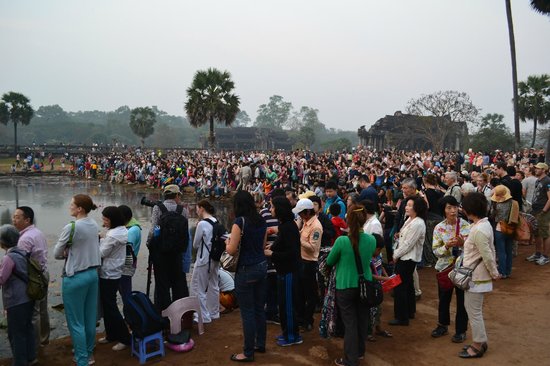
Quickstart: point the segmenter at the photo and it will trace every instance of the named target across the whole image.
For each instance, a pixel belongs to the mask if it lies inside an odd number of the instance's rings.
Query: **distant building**
[[[390,148],[395,148],[401,150],[450,150],[463,151],[468,143],[468,128],[466,122],[452,122],[449,117],[435,117],[419,116],[401,113],[401,111],[397,111],[392,115],[387,115],[374,123],[367,132],[364,125],[358,129],[358,135],[362,146],[368,147],[379,150]]]
[[[215,144],[217,149],[230,150],[291,150],[293,142],[285,131],[277,131],[266,128],[248,127],[232,127],[228,128],[219,128],[215,130]],[[206,135],[201,141],[203,148],[208,148],[208,139]]]

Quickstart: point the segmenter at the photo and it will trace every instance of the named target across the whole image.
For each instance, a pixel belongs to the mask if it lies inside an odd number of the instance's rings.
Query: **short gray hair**
[[[458,176],[456,172],[452,171],[450,172],[446,172],[445,175],[446,177],[450,177],[452,180],[456,182],[458,180]]]
[[[407,178],[403,180],[401,184],[402,186],[405,185],[412,188],[416,189],[417,188],[417,184],[415,180],[416,179],[411,178]]]
[[[0,226],[0,244],[6,248],[11,248],[17,246],[18,241],[20,236],[19,231],[12,225],[7,224]]]

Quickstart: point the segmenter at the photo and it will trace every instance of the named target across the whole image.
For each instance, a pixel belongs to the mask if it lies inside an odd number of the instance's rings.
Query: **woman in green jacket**
[[[336,300],[345,329],[344,342],[344,358],[335,359],[335,365],[357,366],[359,358],[363,358],[365,353],[365,344],[370,312],[359,302],[358,277],[355,255],[359,253],[365,278],[372,281],[372,275],[370,267],[370,261],[376,248],[376,240],[372,235],[364,233],[362,229],[367,217],[364,207],[359,205],[353,204],[350,208],[347,215],[347,222],[349,229],[349,236],[341,236],[336,240],[326,262],[330,266],[336,266]]]

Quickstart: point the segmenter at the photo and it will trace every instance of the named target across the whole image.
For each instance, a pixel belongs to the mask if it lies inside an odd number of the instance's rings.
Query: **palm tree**
[[[531,7],[536,11],[544,15],[550,15],[550,1],[546,0],[531,0]]]
[[[550,75],[544,74],[539,76],[533,75],[529,76],[526,82],[519,82],[519,113],[522,121],[533,120],[534,125],[533,130],[533,136],[531,146],[532,148],[534,146],[536,138],[537,125],[547,123],[550,119]]]
[[[520,145],[520,128],[518,108],[518,95],[517,66],[515,44],[515,39],[514,34],[512,13],[511,6],[511,0],[505,0],[506,6],[506,10],[508,26],[510,48],[511,56],[512,70],[513,92],[514,125],[515,148],[518,149]]]
[[[156,117],[154,111],[149,107],[139,107],[132,110],[130,116],[130,127],[135,135],[139,136],[141,139],[141,147],[143,150],[144,144],[144,139],[150,136],[154,133],[154,127],[153,127],[156,122]]]
[[[194,127],[199,127],[209,122],[210,131],[209,136],[209,146],[213,150],[215,141],[214,126],[214,122],[221,123],[225,123],[228,127],[233,123],[239,110],[240,101],[238,96],[232,92],[234,88],[234,83],[231,79],[230,73],[226,71],[222,72],[214,68],[210,68],[205,71],[200,70],[196,72],[191,85],[187,90],[187,100],[185,104],[185,110],[190,124]]]
[[[13,92],[5,93],[0,101],[0,123],[6,125],[11,121],[14,125],[14,155],[16,155],[18,150],[17,141],[17,125],[20,123],[24,125],[28,125],[34,114],[34,110],[30,105],[30,100],[22,94]]]

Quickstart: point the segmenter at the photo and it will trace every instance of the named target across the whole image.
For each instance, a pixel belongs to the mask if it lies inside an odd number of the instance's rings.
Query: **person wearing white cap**
[[[317,264],[323,231],[322,225],[315,214],[313,203],[310,199],[305,198],[299,200],[292,212],[300,217],[302,224],[300,232],[302,266],[300,274],[301,291],[300,292],[302,298],[299,302],[299,307],[298,312],[301,324],[304,329],[308,331],[313,330],[313,314],[318,301],[317,289],[318,287],[316,278],[317,274]]]

